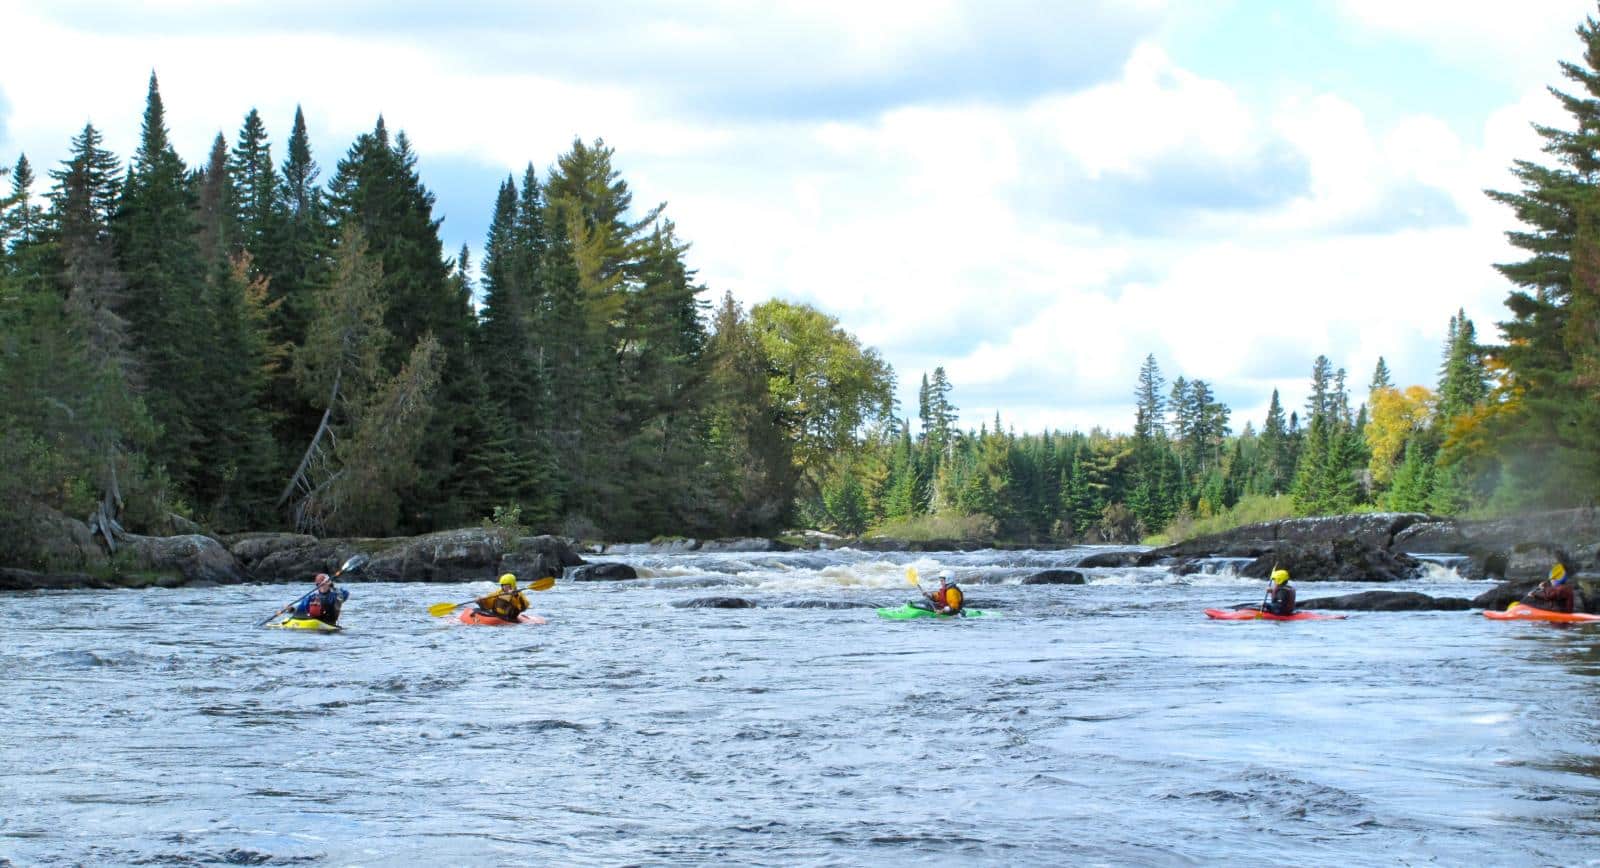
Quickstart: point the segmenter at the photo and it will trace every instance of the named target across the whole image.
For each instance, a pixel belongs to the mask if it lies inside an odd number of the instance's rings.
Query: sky
[[[1519,258],[1503,237],[1516,221],[1482,191],[1516,189],[1511,162],[1542,157],[1532,122],[1570,126],[1547,87],[1567,87],[1557,64],[1581,58],[1575,27],[1598,12],[1594,0],[1074,0],[923,0],[917,3],[714,0],[585,4],[507,0],[269,0],[0,0],[0,165],[25,153],[41,175],[64,159],[71,137],[91,121],[121,158],[134,152],[150,72],[157,73],[174,144],[191,166],[202,162],[219,130],[232,141],[251,107],[262,112],[280,162],[296,105],[303,107],[324,181],[354,138],[382,118],[411,139],[449,251],[481,244],[499,181],[531,163],[543,174],[576,137],[605,140],[639,207],[664,202],[712,303],[729,291],[747,307],[775,297],[829,313],[896,369],[902,414],[915,418],[920,378],[942,364],[965,428],[1000,419],[1015,431],[1131,429],[1138,367],[1152,353],[1166,379],[1204,379],[1233,411],[1234,429],[1261,424],[1273,388],[1290,410],[1303,406],[1313,360],[1321,353],[1346,371],[1358,403],[1381,355],[1398,383],[1434,386],[1449,318],[1462,308],[1484,339],[1496,339],[1509,285],[1492,266]]]

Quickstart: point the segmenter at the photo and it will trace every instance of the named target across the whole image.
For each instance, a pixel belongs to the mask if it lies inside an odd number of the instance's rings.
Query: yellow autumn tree
[[[1373,391],[1370,398],[1369,420],[1363,432],[1371,453],[1369,468],[1375,484],[1388,484],[1397,465],[1404,454],[1406,443],[1429,424],[1437,399],[1432,391],[1420,385],[1411,385],[1403,391],[1393,388],[1380,388]]]

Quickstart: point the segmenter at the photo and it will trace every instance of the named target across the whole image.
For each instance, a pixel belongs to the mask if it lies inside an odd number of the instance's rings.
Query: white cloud
[[[219,127],[231,137],[252,105],[266,117],[280,156],[295,103],[304,103],[327,178],[344,146],[383,112],[392,130],[405,129],[422,157],[457,156],[518,172],[529,159],[543,168],[577,136],[606,138],[641,206],[665,199],[703,282],[752,303],[774,296],[817,304],[896,364],[908,404],[921,372],[945,364],[967,426],[1001,415],[1020,429],[1129,425],[1136,368],[1153,351],[1167,374],[1205,379],[1235,402],[1235,428],[1260,419],[1273,386],[1296,408],[1314,355],[1327,352],[1359,389],[1382,353],[1403,382],[1431,382],[1446,319],[1461,305],[1488,335],[1507,287],[1489,266],[1511,255],[1501,235],[1512,219],[1480,190],[1510,187],[1509,161],[1539,155],[1528,120],[1562,121],[1539,85],[1576,44],[1569,31],[1593,6],[1564,0],[1529,5],[1340,1],[1350,19],[1373,31],[1415,38],[1454,62],[1505,65],[1523,98],[1515,106],[1484,107],[1482,142],[1465,141],[1442,119],[1423,114],[1386,120],[1351,96],[1300,82],[1275,104],[1254,103],[1253,88],[1183,68],[1156,42],[1137,43],[1116,75],[1061,76],[1060,69],[979,70],[994,86],[929,98],[947,79],[890,88],[908,68],[959,76],[972,58],[1003,64],[1013,43],[1036,59],[1069,19],[1043,18],[1034,34],[1005,17],[1018,9],[941,0],[907,9],[837,1],[786,6],[761,21],[746,4],[701,2],[680,18],[653,16],[638,39],[650,52],[714,53],[713,61],[634,76],[588,76],[534,63],[470,65],[471,46],[393,26],[376,33],[206,29],[130,36],[80,30],[27,5],[0,0],[0,16],[13,30],[0,69],[11,104],[8,147],[20,145],[41,168],[52,167],[84,120],[92,120],[124,158],[136,142],[147,74],[157,67],[175,143],[196,162]],[[864,111],[686,109],[744,63],[752,83],[800,76],[819,64],[812,50],[837,42],[849,72],[885,86]],[[1124,14],[1100,3],[1091,23],[1115,28],[1119,40],[1168,10],[1157,1]],[[781,46],[784,27],[802,34],[792,50],[768,63],[740,45]],[[838,86],[840,76],[816,72],[817,80],[784,81],[786,95]],[[98,60],[93,69],[60,63],[61,46]],[[216,7],[164,0],[164,11],[188,15]],[[476,192],[486,213],[494,190]]]
[[[1554,71],[1556,58],[1573,58],[1580,47],[1572,31],[1588,17],[1597,14],[1593,0],[1521,0],[1515,3],[1492,0],[1337,0],[1338,8],[1352,20],[1372,30],[1415,39],[1442,56],[1478,67],[1488,63],[1515,65],[1520,73]]]

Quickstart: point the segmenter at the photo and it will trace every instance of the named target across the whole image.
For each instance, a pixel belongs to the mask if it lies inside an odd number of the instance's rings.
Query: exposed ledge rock
[[[569,576],[570,580],[577,582],[612,581],[630,580],[638,578],[637,571],[631,566],[623,563],[605,562],[584,565],[574,569]]]
[[[1077,570],[1067,569],[1047,569],[1034,574],[1023,579],[1021,585],[1080,585],[1085,584],[1086,580],[1083,574]]]
[[[1348,611],[1459,611],[1473,608],[1473,603],[1463,598],[1437,598],[1417,592],[1368,591],[1342,596],[1309,599],[1297,602],[1297,609]]]

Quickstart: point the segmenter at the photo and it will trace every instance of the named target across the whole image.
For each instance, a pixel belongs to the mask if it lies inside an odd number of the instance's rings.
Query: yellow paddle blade
[[[915,585],[920,585],[918,574],[916,568],[908,566],[906,570],[906,576],[908,583]]]
[[[1507,606],[1506,611],[1510,611],[1514,609],[1520,605],[1520,602],[1514,601]]]
[[[543,591],[548,590],[554,587],[556,581],[554,577],[547,576],[539,579],[528,585],[527,589],[535,591]]]
[[[458,603],[442,602],[428,606],[428,614],[433,617],[441,617],[446,615],[458,608],[468,603]]]

